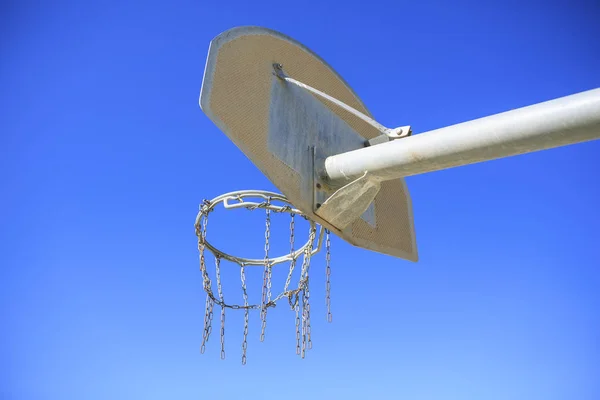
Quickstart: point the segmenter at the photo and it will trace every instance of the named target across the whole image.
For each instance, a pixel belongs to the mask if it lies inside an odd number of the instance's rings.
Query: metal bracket
[[[385,143],[394,140],[403,138],[408,137],[412,135],[412,131],[410,126],[406,126],[397,128],[391,130],[392,132],[377,136],[369,140],[365,141],[365,147],[373,146],[379,144]]]
[[[363,215],[371,205],[376,196],[379,192],[381,186],[379,181],[371,178],[367,172],[362,176],[354,180],[337,190],[324,201],[315,211],[317,215],[337,228],[343,230]]]
[[[323,169],[325,157],[322,156],[316,148],[313,148],[313,160],[314,180],[313,191],[314,195],[313,212],[337,228],[341,230],[345,228],[357,219],[362,217],[368,224],[375,227],[375,217],[372,203],[380,188],[380,182],[373,179],[366,173],[361,177],[350,182],[341,187],[333,188],[323,178],[324,169]]]
[[[410,126],[403,126],[395,128],[389,128],[384,126],[372,118],[366,115],[343,102],[321,91],[286,75],[281,64],[274,62],[273,67],[275,76],[284,81],[291,83],[327,100],[364,121],[378,130],[382,135],[370,140],[365,143],[365,146],[382,143],[388,141],[410,136],[412,132]]]

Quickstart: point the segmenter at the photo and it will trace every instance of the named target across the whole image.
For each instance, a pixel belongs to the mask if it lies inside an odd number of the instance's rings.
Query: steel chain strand
[[[208,218],[208,213],[203,215],[201,224],[202,226],[198,235],[198,231],[199,227],[196,227],[196,231],[198,238],[198,245],[200,253],[200,266],[203,278],[203,283],[206,291],[207,287],[210,291],[211,282],[210,278],[206,269],[204,252],[205,248]],[[208,203],[205,199],[204,203],[205,207]]]
[[[261,343],[264,339],[264,333],[266,322],[266,289],[267,283],[266,285],[267,275],[267,268],[266,266],[263,272],[263,282],[260,309],[261,330],[260,339]]]
[[[311,227],[309,231],[309,239],[306,247],[303,253],[303,261],[301,269],[300,280],[298,290],[303,290],[305,286],[305,282],[308,275],[308,271],[310,266],[310,262],[312,254],[312,250],[314,245],[314,241],[316,236],[316,227]]]
[[[301,358],[305,358],[306,346],[306,324],[305,303],[305,295],[303,290],[300,297],[300,304],[302,309],[301,313],[302,317],[301,326],[302,333],[301,354]]]
[[[310,312],[310,287],[309,283],[310,283],[309,271],[307,267],[306,278],[306,304],[307,312],[306,310],[307,318],[306,316],[307,324],[307,348],[312,349],[311,327]],[[309,246],[310,248],[309,250],[312,254],[314,240]],[[316,228],[314,234],[312,235],[316,235]]]
[[[301,314],[302,319],[301,322],[302,339],[301,346],[301,358],[304,359],[305,357],[307,342],[306,317],[306,303],[305,290],[307,281],[306,276],[310,259],[310,253],[305,250],[304,255],[303,264],[301,274],[301,282],[299,286],[301,290],[300,294]],[[310,233],[309,235],[309,241],[310,239]]]
[[[306,321],[307,341],[307,349],[312,349],[311,331],[310,316],[310,300],[309,281],[309,277],[307,276],[306,286],[305,290],[306,296],[305,300],[306,314]]]
[[[267,219],[266,223],[267,227],[266,236],[266,248],[265,250],[266,260],[268,264],[267,273],[267,296],[266,303],[268,308],[271,303],[272,293],[271,291],[272,287],[272,266],[268,258],[268,253],[270,249],[270,243],[269,245],[270,235],[270,215],[271,209],[266,210],[267,215]],[[265,325],[266,323],[266,310],[265,312]],[[269,197],[268,204],[270,204],[270,199]]]
[[[331,248],[330,239],[330,234],[329,230],[325,230],[326,238],[326,298],[327,316],[327,320],[330,324],[332,322],[331,303],[331,285],[330,281],[331,277],[330,257],[330,246]]]
[[[305,343],[305,349],[311,349],[312,347],[311,333],[310,318],[310,302],[309,279],[310,259],[315,236],[316,234],[316,229],[310,229],[309,235],[310,239],[310,243],[306,250],[307,260],[304,273],[304,288],[302,293],[303,299],[303,306],[304,314],[303,322],[305,333],[306,338],[304,339]],[[303,352],[303,358],[304,356],[304,350]]]
[[[294,308],[295,310],[296,322],[295,320],[296,332],[296,354],[299,355],[301,354],[301,345],[300,324],[300,314],[298,301],[297,300]]]
[[[224,360],[225,358],[224,337],[225,339],[225,307],[221,307],[221,330],[220,334],[221,342],[221,359]]]
[[[211,298],[209,303],[208,320],[207,342],[212,332],[213,311],[214,305],[214,297],[212,291],[212,284],[210,280],[205,266],[204,265],[205,274],[206,272],[207,292]],[[203,228],[203,241],[205,241],[206,236],[207,232],[208,214],[207,214],[204,221]],[[205,204],[209,204],[207,201]]]
[[[246,365],[247,341],[248,331],[249,319],[248,296],[246,284],[245,269],[245,264],[240,264],[240,270],[242,286],[243,296],[245,309],[244,320],[244,326],[242,348],[242,365]]]
[[[271,288],[272,290],[272,267],[270,264],[268,268],[267,283],[267,308],[272,305],[271,301],[272,295]]]
[[[209,339],[212,328],[211,324],[212,320],[212,313],[213,303],[209,293],[210,291],[211,282],[206,269],[204,252],[205,250],[205,241],[208,219],[208,215],[204,215],[201,224],[201,228],[196,225],[196,233],[199,239],[198,244],[200,255],[200,267],[203,278],[203,284],[205,291],[208,289],[207,293],[205,311],[203,337],[201,347],[201,353],[205,353],[205,346]],[[207,204],[206,200],[203,204]]]
[[[290,217],[291,217],[290,222],[290,254],[292,255],[292,259],[290,262],[290,267],[283,291],[284,293],[287,292],[292,278],[293,272],[295,268],[297,259],[295,255],[294,256],[295,250],[295,214],[291,212]]]
[[[224,298],[222,289],[221,278],[220,264],[221,260],[220,257],[215,257],[215,267],[217,284],[219,299],[221,303],[221,327],[220,331],[221,353],[221,359],[225,359],[224,341],[225,329],[225,307],[223,306],[224,302]]]
[[[316,227],[311,227],[309,233],[309,238],[306,246],[307,246],[303,252],[303,260],[302,265],[300,269],[300,277],[298,286],[295,290],[285,291],[276,298],[278,301],[282,296],[287,296],[291,308],[294,309],[295,305],[298,304],[299,297],[299,293],[303,291],[305,284],[305,278],[306,270],[309,264],[312,254],[312,250],[311,250],[314,246],[314,241],[316,237]]]
[[[208,316],[208,320],[206,334],[206,341],[207,343],[212,332],[212,326],[213,314],[214,302],[212,298],[209,298],[207,303],[207,307],[208,311],[207,312]]]
[[[204,325],[203,336],[200,350],[202,355],[205,351],[205,346],[209,338],[209,321],[210,303],[211,301],[210,296],[207,295],[206,298],[205,312],[204,319]]]
[[[291,307],[295,312],[296,345],[296,354],[300,356],[300,325],[299,308],[296,293],[296,300],[295,304],[292,304],[292,299],[293,295],[290,291],[288,298]],[[290,254],[294,255],[295,248],[295,214],[291,212],[290,217]],[[292,260],[290,262],[290,267],[288,275],[285,284],[283,292],[286,293],[288,290],[293,274],[296,264],[297,257],[293,256]]]
[[[207,293],[205,304],[204,323],[204,325],[203,334],[201,346],[200,350],[202,354],[205,352],[205,345],[208,340],[208,327],[209,322],[208,318],[209,314],[209,307],[210,297]]]
[[[209,327],[208,335],[209,337],[212,332],[212,322],[214,314],[213,312],[214,308],[214,301],[211,297],[211,300],[209,306]]]
[[[270,264],[269,260],[270,234],[270,209],[266,208],[265,236],[265,266],[263,278],[263,284],[261,304],[261,326],[260,341],[263,342],[264,340],[266,327],[267,305],[267,293],[269,289],[269,280]],[[266,202],[270,204],[270,196]]]

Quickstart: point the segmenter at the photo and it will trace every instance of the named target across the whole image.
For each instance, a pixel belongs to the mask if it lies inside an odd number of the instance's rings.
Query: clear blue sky
[[[600,7],[592,1],[502,2],[369,2],[139,1],[26,3],[5,1],[0,12],[0,394],[3,399],[265,399],[539,399],[592,400],[600,398],[600,233],[599,141],[408,178],[412,195],[421,260],[417,264],[357,249],[336,238],[333,242],[333,324],[325,323],[323,265],[313,268],[313,349],[304,361],[295,356],[293,317],[285,307],[274,309],[265,344],[258,342],[257,315],[251,327],[248,366],[239,365],[240,317],[229,313],[226,361],[219,360],[216,335],[209,343],[206,355],[200,354],[204,302],[193,225],[198,203],[222,193],[245,188],[274,189],[270,182],[227,140],[197,106],[208,42],[222,31],[238,25],[260,25],[284,32],[317,52],[345,78],[384,125],[411,124],[416,133],[555,98],[600,86]],[[243,220],[228,219],[211,232],[224,243],[229,228],[237,250],[260,253],[262,232],[258,224],[245,235],[252,239],[244,243]]]

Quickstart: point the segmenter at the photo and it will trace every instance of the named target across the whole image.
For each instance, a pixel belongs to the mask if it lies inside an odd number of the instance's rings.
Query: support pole
[[[362,176],[367,170],[371,177],[383,181],[532,152],[596,139],[600,138],[600,88],[573,95],[439,129],[393,141],[328,157],[325,161],[326,178],[334,183],[341,183]]]

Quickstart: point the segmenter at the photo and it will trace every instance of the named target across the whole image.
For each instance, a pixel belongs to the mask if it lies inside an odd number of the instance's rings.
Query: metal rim
[[[285,212],[301,216],[308,221],[312,229],[316,230],[318,225],[301,211],[293,207],[293,206],[285,196],[274,192],[258,190],[242,190],[223,194],[203,203],[196,218],[195,226],[199,227],[202,217],[206,217],[211,212],[212,212],[217,204],[223,203],[224,209],[246,208],[250,210],[258,208],[266,208],[279,213]],[[254,259],[235,256],[225,252],[210,244],[206,238],[200,238],[205,246],[216,256],[245,266],[264,266],[267,261],[271,266],[296,259],[302,255],[310,244],[310,239],[301,247],[293,252],[282,256],[270,258]],[[320,228],[316,247],[311,251],[311,256],[319,252],[322,245],[322,241],[325,229],[321,226]],[[260,203],[243,201],[243,199],[248,197],[261,198],[266,200]],[[280,206],[269,204],[272,199],[287,204],[286,206]],[[232,204],[229,201],[238,201]]]

